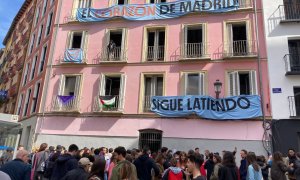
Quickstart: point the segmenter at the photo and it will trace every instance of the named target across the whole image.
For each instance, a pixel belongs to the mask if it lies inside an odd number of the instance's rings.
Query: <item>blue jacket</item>
[[[247,164],[247,160],[246,159],[242,159],[241,162],[239,170],[240,174],[240,179],[242,180],[246,180],[247,174],[247,169],[248,171]]]
[[[69,154],[64,154],[60,156],[59,156],[57,160],[55,162],[54,168],[52,173],[51,180],[58,180],[65,176],[67,173],[68,172],[74,169],[78,168],[78,163],[77,159]]]
[[[249,165],[248,168],[247,176],[247,180],[262,180],[263,176],[262,175],[261,169],[259,167],[259,171],[255,171],[252,165]]]
[[[15,159],[3,165],[0,170],[4,172],[10,176],[11,180],[30,180],[31,171],[31,167],[30,165],[25,163],[20,159]]]

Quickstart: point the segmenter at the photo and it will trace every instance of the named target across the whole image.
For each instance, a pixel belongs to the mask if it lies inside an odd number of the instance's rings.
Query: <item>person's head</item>
[[[179,158],[179,162],[182,163],[186,163],[187,161],[187,155],[183,150],[180,154]]]
[[[120,170],[120,176],[121,178],[119,179],[124,180],[136,180],[136,178],[134,174],[134,170],[132,169],[132,165],[129,161],[125,161],[123,164],[123,165]]]
[[[214,154],[213,156],[213,160],[214,164],[222,163],[220,162],[222,161],[220,156],[218,154]]]
[[[181,152],[180,151],[176,151],[173,156],[174,156],[174,157],[178,162],[180,159],[180,154]]]
[[[281,153],[277,151],[278,152],[274,152],[274,153],[272,157],[273,157],[273,161],[274,163],[278,162],[282,162],[283,161],[282,156],[282,154]]]
[[[209,153],[208,158],[208,159],[213,160],[213,156],[214,154],[213,153]]]
[[[99,155],[100,153],[100,148],[99,150],[98,148],[94,150],[94,154],[96,155]]]
[[[224,153],[223,158],[222,165],[227,166],[236,166],[236,165],[233,153],[228,151],[227,151],[225,152]]]
[[[248,154],[247,152],[247,157],[246,157],[248,164],[248,165],[252,165],[255,171],[259,171],[259,165],[257,163],[257,158],[254,152],[249,152]]]
[[[103,153],[105,154],[109,153],[108,152],[106,147],[103,147]]]
[[[55,150],[54,146],[49,146],[49,152],[53,153]]]
[[[113,153],[114,149],[113,148],[109,148],[109,153]]]
[[[99,159],[97,160],[93,163],[93,164],[91,168],[90,176],[96,175],[97,176],[101,178],[99,179],[104,179],[104,174],[106,162],[104,159]]]
[[[22,145],[18,145],[17,151],[18,149],[18,151],[21,150],[25,150],[24,146]]]
[[[120,161],[125,160],[126,154],[126,149],[124,147],[120,146],[116,148],[114,152],[117,154],[117,161]]]
[[[5,150],[9,153],[11,153],[15,150],[11,147],[9,147]]]
[[[117,157],[118,157],[117,153],[113,152],[110,160],[110,163],[113,163],[111,162],[116,163],[117,161]]]
[[[156,163],[161,164],[159,165],[163,165],[165,161],[165,157],[162,153],[160,154],[156,157]]]
[[[205,150],[205,155],[208,159],[210,151],[209,150]]]
[[[199,154],[198,153],[194,153],[194,154],[189,155],[187,159],[188,159],[187,163],[187,167],[189,172],[192,173],[196,171],[196,172],[200,171],[200,167],[201,167],[204,161],[203,157]]]
[[[195,149],[195,153],[200,153],[200,150],[197,146]]]
[[[295,155],[295,150],[291,148],[288,150],[288,156],[290,157],[294,157]]]
[[[73,144],[71,144],[68,149],[68,151],[71,155],[75,156],[73,155],[76,155],[79,149],[77,145]]]
[[[91,161],[89,162],[93,162],[91,163],[95,162],[95,157],[93,155],[89,154],[88,153],[87,158]]]
[[[177,165],[177,159],[173,157],[170,159],[170,163],[171,167],[176,167]]]
[[[60,145],[57,145],[56,148],[56,152],[61,152],[63,149],[64,148]]]
[[[244,149],[242,149],[240,153],[242,159],[246,158],[247,156],[247,151]]]
[[[16,155],[16,158],[21,160],[25,163],[27,163],[29,159],[29,153],[25,150],[19,150]]]
[[[133,159],[131,154],[126,154],[126,155],[125,159],[130,162],[133,162]]]
[[[265,156],[261,155],[262,156],[257,156],[257,161],[260,162],[266,163],[266,159]]]
[[[148,155],[151,154],[150,148],[148,146],[144,146],[142,152],[144,155]]]
[[[48,145],[47,143],[42,143],[39,148],[38,152],[39,152],[43,151],[47,149]]]
[[[201,154],[194,151],[195,150],[190,149],[187,154],[188,157],[190,154],[195,154],[193,153]]]
[[[90,168],[92,164],[88,158],[84,157],[85,158],[81,158],[78,163],[79,163],[79,166],[83,168],[86,172],[89,172]]]
[[[161,149],[161,153],[165,155],[167,155],[168,148],[166,147],[162,147]]]

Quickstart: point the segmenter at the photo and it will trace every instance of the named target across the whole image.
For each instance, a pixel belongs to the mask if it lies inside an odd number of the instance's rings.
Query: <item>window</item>
[[[184,27],[184,45],[181,47],[185,48],[183,50],[183,57],[185,58],[195,58],[203,56],[205,54],[205,50],[204,37],[205,37],[204,32],[202,25],[188,25]]]
[[[128,1],[130,0],[112,0],[112,5],[123,5],[128,4]]]
[[[69,44],[69,48],[72,49],[80,49],[78,48],[84,49],[85,47],[85,43],[87,42],[85,42],[87,38],[87,33],[84,31],[80,31],[82,32],[72,32],[70,33]]]
[[[285,20],[298,20],[300,19],[300,15],[299,8],[300,10],[299,0],[283,0],[284,7],[284,11],[283,11],[285,16]]]
[[[78,4],[77,8],[90,8],[92,5],[92,0],[78,0]]]
[[[51,28],[52,24],[53,12],[51,12],[48,17],[48,19],[47,23],[45,36],[49,35]]]
[[[59,92],[60,95],[67,96],[77,96],[79,95],[81,76],[79,75],[62,75],[61,80],[61,84]]]
[[[162,131],[153,129],[148,129],[144,130],[140,130],[139,135],[139,148],[142,149],[145,147],[149,147],[152,153],[153,152],[157,152],[161,149],[162,143]]]
[[[104,50],[106,55],[106,60],[113,60],[118,61],[123,60],[124,56],[125,56],[124,52],[125,46],[125,38],[126,34],[125,29],[118,29],[114,30],[109,30],[107,34],[107,40],[106,49]]]
[[[33,50],[35,38],[35,34],[34,33],[31,40],[30,51],[29,49],[29,54],[31,54]]]
[[[125,75],[120,75],[122,74],[116,75],[107,75],[101,74],[100,90],[99,95],[100,95],[100,99],[107,100],[109,100],[114,99],[115,101],[112,106],[108,107],[103,106],[102,109],[102,110],[107,111],[115,111],[122,110],[123,108],[123,99],[125,79]]]
[[[35,25],[37,25],[39,18],[40,7],[38,7],[36,11],[35,19],[36,17],[35,21]]]
[[[20,115],[21,111],[21,107],[23,99],[23,94],[21,94],[19,98],[17,109],[17,115]]]
[[[239,23],[228,23],[227,26],[227,32],[228,40],[227,47],[228,55],[231,56],[244,56],[249,55],[252,44],[249,40],[247,29],[247,23],[245,22],[241,22]]]
[[[47,9],[48,0],[44,0],[43,9],[43,13],[42,15],[43,17]]]
[[[43,71],[44,65],[46,58],[47,50],[47,46],[44,46],[41,57],[39,69],[39,73]]]
[[[196,73],[183,73],[184,91],[184,95],[205,95],[205,87],[204,83],[205,73],[199,72],[201,73],[194,72]]]
[[[30,78],[31,81],[34,77],[35,73],[35,69],[38,58],[38,56],[36,55],[32,64]]]
[[[28,73],[30,64],[28,62],[25,67],[25,69],[23,81],[23,86],[26,84],[27,80]]]
[[[144,94],[144,111],[148,111],[150,110],[151,102],[151,97],[154,96],[162,96],[163,94],[164,80],[163,75],[146,75],[144,78],[144,89],[145,87]]]
[[[37,46],[40,45],[42,37],[43,28],[43,24],[40,26],[38,38]]]
[[[36,112],[38,99],[40,87],[40,83],[37,83],[35,86],[33,97],[32,100],[33,98],[32,102],[31,113],[32,113]]]
[[[167,1],[165,0],[149,0],[149,1],[151,4],[156,3],[165,3]]]
[[[148,29],[147,34],[147,52],[146,57],[147,61],[164,61],[165,51],[165,32],[164,28],[160,29]]]
[[[229,77],[229,94],[230,96],[247,95],[253,95],[257,94],[257,88],[256,71],[234,71],[228,73]]]
[[[27,114],[28,107],[29,105],[29,101],[31,94],[31,90],[30,88],[27,92],[25,100],[25,106],[23,111],[23,115],[21,116],[26,116]]]
[[[300,40],[290,40],[288,41],[289,55],[286,56],[290,57],[287,59],[289,60],[288,64],[290,67],[289,66],[290,71],[295,72],[300,72]]]

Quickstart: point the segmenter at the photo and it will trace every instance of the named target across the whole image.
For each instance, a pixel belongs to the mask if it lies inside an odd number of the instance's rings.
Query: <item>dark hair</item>
[[[231,152],[226,151],[223,156],[223,158],[222,165],[227,166],[236,166],[236,165],[233,153]]]
[[[163,159],[166,159],[163,154],[160,154],[156,157],[155,162],[159,164],[160,164]]]
[[[168,148],[166,147],[162,147],[161,149],[161,153],[164,153],[168,151]]]
[[[125,158],[127,161],[132,162],[133,162],[133,158],[132,158],[131,154],[127,154]]]
[[[53,146],[49,146],[49,150],[50,152],[54,152],[55,151],[55,147]]]
[[[104,179],[104,174],[106,162],[104,159],[99,159],[97,160],[93,163],[93,164],[91,168],[91,170],[89,178],[95,175],[99,177],[100,179]]]
[[[188,155],[196,153],[195,152],[195,151],[191,149],[191,150],[188,151]]]
[[[266,159],[265,156],[261,155],[262,156],[257,156],[257,161],[260,162],[266,163]]]
[[[247,155],[248,152],[246,152],[248,151],[244,149],[240,150],[242,151]]]
[[[289,148],[288,151],[292,151],[295,152],[295,149],[291,148]]]
[[[210,160],[213,160],[213,156],[214,154],[213,153],[209,153],[208,157],[209,157]]]
[[[131,150],[127,149],[126,153],[129,154],[131,154]]]
[[[48,146],[48,144],[46,143],[42,143],[39,148],[38,152],[40,152],[46,150],[46,149]]]
[[[176,167],[177,165],[177,161],[173,156],[170,160],[170,163],[171,167]]]
[[[113,148],[109,148],[109,153],[111,153],[115,150]]]
[[[115,149],[115,153],[117,153],[118,155],[122,155],[125,159],[126,155],[126,149],[124,147],[120,146]]]
[[[254,152],[250,152],[248,153],[246,158],[249,165],[252,165],[255,171],[259,171],[260,168],[257,162],[257,158]]]
[[[90,161],[91,162],[95,162],[95,157],[92,155],[88,155],[87,157]]]
[[[200,149],[197,147],[196,146],[195,151]]]
[[[273,157],[273,161],[274,163],[281,162],[283,161],[282,156],[282,154],[281,153],[277,151],[278,152],[274,152]]]
[[[144,154],[148,154],[148,151],[151,149],[147,146],[144,146],[142,152]]]
[[[213,154],[213,157],[215,157],[217,161],[217,163],[221,163],[222,162],[221,157],[217,154]]]
[[[187,156],[186,152],[182,151],[179,156],[179,160],[180,164],[185,163],[187,163]],[[185,156],[185,160],[183,162],[181,158],[183,156],[184,156]]]
[[[134,175],[134,173],[131,167],[132,164],[128,161],[125,161],[123,164],[123,165],[120,170],[120,179],[126,179],[135,180]]]
[[[100,148],[99,150],[98,148],[94,150],[94,154],[96,155],[99,155],[100,153]]]
[[[71,144],[68,149],[69,153],[70,152],[78,151],[79,149],[77,145],[73,144]]]
[[[203,157],[199,154],[195,153],[193,154],[191,154],[188,156],[188,160],[193,163],[195,163],[195,164],[197,168],[197,170],[198,168],[199,170],[202,165],[204,161]]]

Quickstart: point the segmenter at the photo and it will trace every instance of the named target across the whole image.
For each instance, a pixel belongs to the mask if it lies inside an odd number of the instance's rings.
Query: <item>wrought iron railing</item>
[[[283,21],[300,21],[300,3],[287,3],[283,5],[280,5],[277,10],[273,13],[273,17],[274,16],[278,18]]]
[[[207,45],[208,47],[207,43],[186,43],[182,45],[181,46],[181,59],[187,59],[202,58],[206,56],[207,54],[206,55]]]
[[[165,52],[165,46],[148,46],[147,49],[147,61],[162,61],[164,60]]]
[[[284,59],[286,72],[288,73],[291,72],[300,73],[300,55],[298,54],[286,54],[283,59]]]
[[[72,99],[68,101],[65,102],[61,100],[62,99],[58,96],[54,96],[52,100],[51,110],[53,111],[64,112],[72,112],[76,111],[76,112],[80,111],[80,97],[76,97],[76,96]]]
[[[94,98],[93,111],[96,112],[115,112],[122,111],[122,105],[123,97],[121,97],[117,95],[118,96],[97,96]],[[105,103],[101,101],[101,98],[105,99],[114,98],[116,98],[115,99],[114,103],[108,105],[107,103],[105,106]]]
[[[300,96],[289,96],[288,98],[289,106],[290,116],[292,117],[296,117],[298,116],[299,118],[300,114]]]
[[[121,61],[122,62],[126,62],[127,60],[126,54],[126,50],[122,49],[124,48],[119,47],[115,47],[115,48],[110,50],[105,48],[100,54],[99,57],[99,62],[114,62],[118,61],[117,62]]]
[[[225,43],[224,46],[224,55],[225,57],[240,56],[256,56],[257,54],[257,46],[256,41],[240,40],[238,41],[234,41]]]

